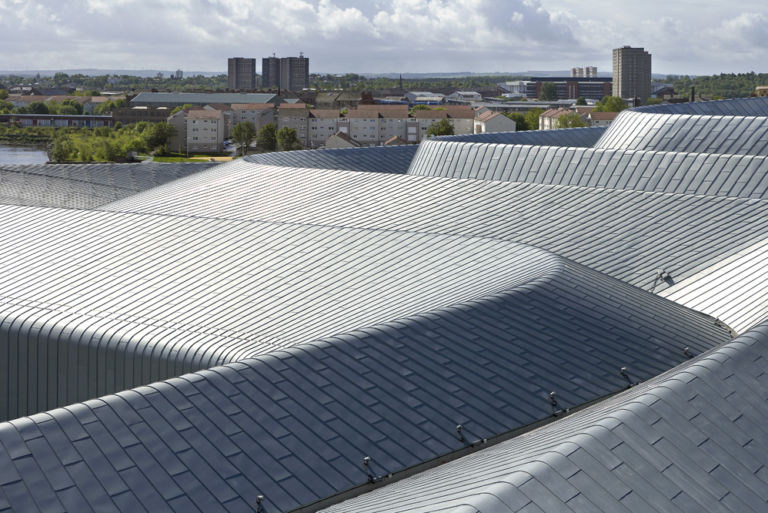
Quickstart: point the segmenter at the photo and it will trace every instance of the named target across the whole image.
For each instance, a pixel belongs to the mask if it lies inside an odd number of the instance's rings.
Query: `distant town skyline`
[[[332,73],[449,72],[513,72],[595,66],[601,71],[611,71],[611,49],[625,45],[644,47],[654,55],[653,72],[664,74],[714,74],[724,72],[768,72],[764,56],[768,46],[768,8],[763,1],[743,0],[726,3],[712,1],[642,2],[596,0],[589,3],[568,0],[380,0],[366,3],[349,0],[176,0],[160,3],[143,0],[76,0],[72,2],[0,0],[0,30],[3,49],[0,58],[1,70],[60,69],[149,69],[226,71],[227,58],[234,55],[257,58],[257,72],[261,73],[261,58],[274,54],[292,57],[302,51],[313,60],[312,71]]]

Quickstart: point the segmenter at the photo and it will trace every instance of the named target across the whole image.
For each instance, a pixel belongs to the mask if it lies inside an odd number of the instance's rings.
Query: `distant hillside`
[[[41,77],[52,76],[60,72],[69,75],[81,74],[87,76],[120,75],[125,75],[146,78],[155,77],[159,72],[168,77],[177,70],[131,70],[109,69],[63,69],[61,70],[0,70],[0,75],[13,75],[27,77],[35,77],[38,73]],[[200,75],[209,77],[226,74],[226,71],[211,72],[209,71],[192,71],[182,70],[185,76],[193,76]]]

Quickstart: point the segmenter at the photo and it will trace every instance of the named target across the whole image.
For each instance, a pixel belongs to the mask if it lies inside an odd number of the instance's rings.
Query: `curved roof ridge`
[[[617,148],[597,145],[592,148],[508,145],[504,144],[440,141],[430,140],[423,142],[408,171],[408,175],[532,183],[550,185],[570,185],[598,188],[676,193],[690,195],[730,196],[756,198],[768,198],[768,180],[761,179],[768,175],[768,155],[719,154],[634,148]]]
[[[203,505],[209,511],[254,503],[256,495],[264,495],[267,507],[285,512],[365,483],[367,476],[360,466],[363,456],[372,457],[375,475],[399,471],[466,447],[454,428],[460,423],[468,439],[489,437],[551,417],[550,391],[556,390],[561,407],[579,405],[625,388],[626,380],[617,370],[627,365],[632,380],[644,380],[683,361],[681,343],[700,353],[729,339],[728,333],[707,317],[576,264],[554,258],[552,272],[519,283],[511,290],[437,310],[307,343],[0,424],[0,477],[0,505],[19,510],[38,500],[75,510],[86,510],[98,504],[131,504],[134,509],[158,510],[184,501]],[[95,486],[58,486],[71,481],[70,471]],[[35,495],[14,494],[15,489],[35,484]],[[539,265],[538,251],[529,265]],[[30,456],[37,465],[24,465]]]

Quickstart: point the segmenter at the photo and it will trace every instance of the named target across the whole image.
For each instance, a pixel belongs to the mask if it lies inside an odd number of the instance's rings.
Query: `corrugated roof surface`
[[[697,354],[729,338],[721,323],[631,285],[671,296],[747,327],[768,317],[764,248],[768,246],[767,201],[750,197],[763,167],[735,169],[754,158],[731,156],[710,186],[701,174],[683,188],[675,175],[687,156],[679,157],[663,176],[652,174],[605,188],[603,167],[595,167],[599,182],[558,185],[297,168],[286,159],[342,164],[344,159],[289,152],[232,162],[104,206],[104,211],[1,206],[0,295],[0,410],[13,416],[104,394],[224,362],[242,360],[0,425],[0,511],[254,511],[257,494],[264,494],[268,513],[306,506],[367,481],[361,458],[373,457],[372,474],[387,475],[464,447],[454,427],[460,422],[471,439],[502,434],[550,417],[549,391],[556,391],[560,406],[569,407],[598,399],[627,385],[618,370],[626,365],[630,382],[650,378],[684,360],[683,347]],[[658,380],[545,427],[343,505],[343,510],[564,511],[608,510],[763,511],[768,496],[763,460],[768,451],[765,362],[768,325]],[[379,163],[365,163],[366,171],[394,170],[394,149],[380,148]],[[537,175],[557,148],[542,148],[530,180]],[[700,154],[686,176],[721,159]],[[493,167],[497,149],[474,156]],[[761,107],[736,101],[731,114]],[[625,160],[634,153],[621,150],[614,155]]]
[[[88,209],[119,200],[136,193],[209,168],[214,164],[207,163],[153,163],[140,164],[68,164],[46,165],[16,165],[0,164],[0,204]]]
[[[519,437],[324,510],[328,513],[405,512],[441,511],[458,513],[541,512],[586,511],[763,512],[768,505],[768,408],[765,363],[768,356],[768,325],[763,325],[720,348],[696,358],[663,375],[569,417]]]
[[[474,142],[483,143],[559,146],[580,147],[588,147],[593,145],[598,141],[605,131],[607,127],[591,127],[587,128],[581,128],[550,130],[539,130],[512,132],[503,132],[433,137],[428,140],[432,141]]]
[[[44,510],[49,511],[253,511],[257,494],[264,494],[267,511],[286,511],[366,482],[361,458],[371,456],[375,474],[393,472],[463,447],[454,427],[460,422],[469,438],[489,436],[551,416],[549,393],[554,389],[562,407],[577,405],[628,386],[618,369],[626,365],[632,380],[645,379],[684,361],[683,346],[698,354],[729,337],[712,319],[593,271],[532,248],[507,243],[453,238],[453,247],[436,248],[423,238],[407,246],[415,261],[425,259],[424,245],[432,245],[431,271],[410,274],[400,264],[392,273],[407,274],[411,289],[422,295],[431,290],[444,297],[453,289],[446,284],[433,288],[428,281],[442,259],[477,262],[485,271],[487,287],[474,298],[460,285],[463,301],[280,351],[2,424],[0,428],[0,511]],[[102,357],[110,370],[111,352],[82,342],[77,345],[99,366]],[[158,341],[124,336],[119,346],[143,346],[157,350],[171,337]],[[78,329],[77,324],[42,321],[41,312],[31,316],[48,329]],[[389,302],[397,303],[395,282],[390,289],[372,289]],[[473,289],[478,291],[483,275],[475,275]],[[402,261],[405,255],[392,252],[389,257]],[[470,277],[459,266],[453,274]]]
[[[5,335],[1,343],[14,354],[0,362],[1,372],[10,382],[10,403],[0,402],[0,418],[12,418],[222,363],[234,361],[315,339],[474,299],[493,293],[519,271],[509,266],[518,259],[509,242],[411,232],[215,219],[0,206],[5,235],[0,241],[0,264],[6,270],[0,277],[0,300],[5,308],[0,328]],[[83,348],[76,354],[50,349],[68,343]],[[100,362],[87,359],[104,350]]]
[[[266,153],[248,156],[244,160],[250,162],[275,166],[328,169],[338,169],[384,173],[393,173],[402,174],[406,173],[418,148],[415,144],[395,147],[377,147],[312,150]]]
[[[566,185],[595,188],[609,188],[685,194],[764,198],[768,195],[768,157],[747,155],[727,155],[649,151],[629,151],[621,149],[568,148],[544,146],[526,146],[425,140],[420,147],[407,173],[415,175]],[[768,124],[765,132],[768,143]]]
[[[658,292],[768,238],[768,202],[762,200],[561,186],[350,172],[277,168],[244,163],[229,164],[104,207],[105,209],[200,217],[246,219],[488,237],[531,244],[572,259],[644,289]],[[740,281],[742,289],[707,290],[709,297],[716,296],[731,309],[742,304],[747,292],[763,290],[763,281],[757,277]],[[739,325],[748,327],[768,316],[768,301],[761,301]],[[665,270],[671,277],[667,281],[659,279],[657,270]],[[721,319],[728,323],[732,317],[723,315]]]
[[[610,148],[634,150],[648,150],[747,155],[768,155],[768,118],[765,113],[760,116],[725,116],[682,114],[667,114],[639,111],[622,111],[599,141],[595,144],[595,148]]]
[[[663,104],[633,108],[629,110],[635,112],[670,114],[722,115],[731,116],[768,116],[768,98],[764,97],[755,97],[753,98],[739,98],[724,100],[700,102],[671,104]]]

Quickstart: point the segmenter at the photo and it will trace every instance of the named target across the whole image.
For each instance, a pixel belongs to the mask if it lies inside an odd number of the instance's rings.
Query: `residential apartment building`
[[[651,80],[652,58],[650,53],[641,48],[633,48],[629,46],[613,49],[613,86],[612,90],[613,96],[629,99],[638,99],[641,104],[645,104],[651,94]]]
[[[469,105],[447,105],[429,110],[418,110],[413,112],[409,121],[407,135],[404,139],[409,143],[418,143],[426,138],[429,127],[440,120],[445,119],[451,124],[454,130],[454,135],[465,135],[474,133],[474,126],[475,112]]]
[[[277,126],[278,130],[286,127],[294,129],[303,147],[309,147],[308,127],[309,111],[306,104],[301,103],[287,104],[278,105],[277,114]]]
[[[606,127],[610,125],[615,119],[618,116],[619,112],[596,112],[592,111],[587,115],[587,119],[589,122],[590,126],[599,126]]]
[[[309,87],[309,59],[305,57],[300,52],[299,57],[287,57],[279,58],[275,56],[264,58],[262,60],[262,81],[264,89],[277,89],[291,91],[300,91]]]
[[[570,76],[573,77],[586,78],[597,77],[597,67],[593,66],[588,66],[586,67],[576,67],[572,68]]]
[[[474,121],[474,133],[511,132],[516,131],[516,123],[514,121],[503,114],[486,109],[477,112]]]
[[[232,90],[251,90],[256,89],[256,58],[249,58],[235,57],[228,59],[228,88]]]
[[[262,59],[262,88],[267,89],[278,89],[280,81],[280,59],[273,55]]]
[[[224,126],[224,131],[223,136],[225,140],[231,137],[231,131],[234,125],[233,122],[233,113],[230,104],[224,104],[216,103],[214,104],[209,104],[202,107],[206,110],[217,111],[221,112],[223,120]]]
[[[221,111],[200,109],[202,110],[191,110],[187,113],[186,120],[187,134],[186,132],[187,149],[190,153],[197,152],[217,152],[222,151],[224,136],[224,118]]]
[[[336,134],[344,123],[344,119],[338,109],[313,109],[309,111],[308,124],[308,132],[309,148],[316,148],[324,147],[328,138]]]
[[[268,103],[247,103],[245,104],[232,104],[232,122],[234,126],[241,122],[251,122],[257,131],[268,123],[275,123],[275,105]]]
[[[558,108],[556,109],[551,109],[547,110],[540,115],[539,120],[539,130],[547,130],[554,129],[558,128],[557,123],[558,119],[562,116],[574,112],[574,111],[564,108]]]

